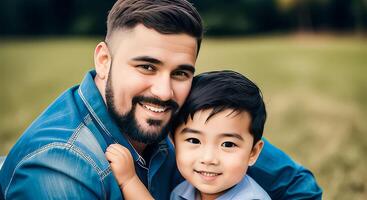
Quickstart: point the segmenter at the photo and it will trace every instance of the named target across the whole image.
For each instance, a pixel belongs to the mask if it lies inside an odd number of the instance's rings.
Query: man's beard
[[[178,108],[178,104],[172,100],[162,101],[156,98],[151,97],[137,96],[132,99],[132,105],[131,110],[124,114],[120,114],[117,110],[114,100],[114,93],[112,88],[111,69],[108,77],[105,91],[107,108],[111,117],[114,119],[123,134],[127,135],[132,140],[146,144],[157,143],[167,137],[170,127],[171,121]],[[136,108],[137,104],[142,102],[157,104],[155,105],[167,106],[170,110],[171,114],[169,122],[160,129],[162,130],[152,131],[146,131],[139,125],[135,116]],[[163,122],[162,120],[147,119],[147,123],[151,126],[161,126]]]

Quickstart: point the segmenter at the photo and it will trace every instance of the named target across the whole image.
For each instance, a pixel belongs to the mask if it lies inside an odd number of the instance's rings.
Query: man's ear
[[[264,145],[264,142],[261,140],[259,140],[254,146],[252,149],[251,154],[250,152],[249,164],[247,165],[251,166],[254,165]]]
[[[107,79],[109,72],[112,60],[112,58],[108,47],[105,42],[100,42],[96,47],[95,49],[94,56],[95,67],[97,75],[97,78],[103,80]]]

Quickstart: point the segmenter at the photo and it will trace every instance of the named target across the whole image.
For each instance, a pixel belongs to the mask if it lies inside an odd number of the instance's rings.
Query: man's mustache
[[[159,99],[154,97],[137,96],[132,99],[132,100],[133,105],[136,105],[138,103],[148,103],[158,105],[163,107],[167,107],[167,108],[172,110],[172,114],[173,112],[174,114],[179,107],[179,106],[176,102],[171,99],[166,101],[163,101]]]

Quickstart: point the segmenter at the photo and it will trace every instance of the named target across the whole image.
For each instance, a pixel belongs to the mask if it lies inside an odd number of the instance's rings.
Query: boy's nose
[[[216,151],[211,148],[207,148],[202,151],[201,156],[200,162],[201,164],[210,165],[217,165],[219,164],[219,160],[217,156],[216,155]]]

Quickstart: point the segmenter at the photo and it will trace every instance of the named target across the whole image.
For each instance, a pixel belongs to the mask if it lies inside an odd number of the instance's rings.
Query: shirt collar
[[[244,194],[245,190],[247,195],[243,197],[248,197],[252,196],[252,192],[249,187],[247,179],[248,179],[248,176],[246,174],[243,179],[238,183],[230,189],[216,199],[217,200],[223,200],[232,199],[242,191]]]
[[[184,181],[185,185],[181,193],[180,195],[179,193],[179,196],[186,200],[193,200],[195,199],[196,189],[196,188],[192,187],[194,186],[189,183],[190,182]]]
[[[245,176],[240,182],[230,189],[216,199],[217,200],[222,200],[233,199],[237,193],[238,194],[241,191],[245,189],[249,190],[248,189],[248,183],[246,182],[247,176]],[[194,200],[195,198],[196,192],[196,188],[191,184],[187,181],[185,181],[182,189],[178,195],[184,199],[187,200]],[[250,190],[248,194],[252,194]]]

